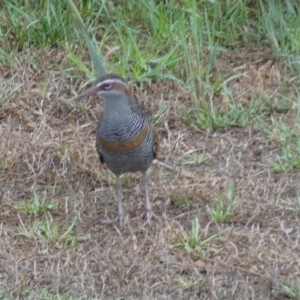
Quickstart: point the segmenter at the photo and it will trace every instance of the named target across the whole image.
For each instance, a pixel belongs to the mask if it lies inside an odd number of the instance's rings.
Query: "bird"
[[[152,214],[151,206],[148,189],[149,169],[157,155],[159,148],[159,138],[158,133],[154,125],[153,117],[145,104],[133,95],[128,84],[124,78],[117,74],[113,73],[108,73],[98,77],[92,86],[75,97],[76,100],[88,96],[98,96],[104,100],[104,106],[102,114],[98,122],[96,133],[96,146],[101,165],[104,164],[115,174],[116,180],[116,190],[118,205],[118,218],[121,226],[123,226],[125,218],[123,207],[123,199],[121,175],[128,172],[142,172],[142,180],[144,188],[146,217],[150,218]]]

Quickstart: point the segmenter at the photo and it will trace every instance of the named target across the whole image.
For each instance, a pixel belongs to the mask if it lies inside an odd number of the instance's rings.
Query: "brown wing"
[[[141,117],[147,119],[151,124],[153,131],[153,144],[154,142],[153,151],[153,155],[155,159],[159,150],[159,136],[157,130],[154,126],[153,124],[153,120],[152,116],[150,112],[144,103],[135,97],[133,96],[129,98],[129,106],[130,104],[132,110],[137,112]]]
[[[132,110],[133,111],[134,111],[142,117],[142,118],[149,119],[149,121],[152,121],[152,117],[150,112],[144,103],[144,102],[141,101],[134,96],[133,97],[129,97],[129,104]]]

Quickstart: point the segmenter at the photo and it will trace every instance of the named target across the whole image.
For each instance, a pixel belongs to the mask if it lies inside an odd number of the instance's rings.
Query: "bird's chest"
[[[105,152],[114,153],[130,152],[136,150],[142,145],[149,133],[149,125],[139,122],[134,122],[131,120],[122,119],[112,123],[109,123],[100,121],[98,125],[97,140],[97,144],[100,149]]]
[[[108,120],[100,120],[98,124],[97,133],[97,137],[98,135],[101,139],[113,142],[119,142],[127,140],[132,135],[131,128],[132,130],[132,125],[130,121],[125,118],[123,118],[119,117],[114,119]]]

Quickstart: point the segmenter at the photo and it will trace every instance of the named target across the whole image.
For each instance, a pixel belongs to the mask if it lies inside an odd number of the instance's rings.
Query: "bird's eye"
[[[110,84],[103,84],[103,89],[106,90],[107,90],[111,89],[112,85]]]

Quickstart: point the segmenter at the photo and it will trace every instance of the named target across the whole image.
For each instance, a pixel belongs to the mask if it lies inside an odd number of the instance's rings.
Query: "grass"
[[[18,211],[23,212],[27,214],[33,214],[35,217],[39,215],[44,214],[53,210],[57,210],[59,206],[51,201],[47,201],[47,192],[45,192],[43,197],[42,198],[38,195],[36,190],[35,188],[36,182],[33,187],[33,199],[30,201],[26,201],[23,203],[18,205],[16,208]]]
[[[275,157],[272,157],[269,162],[272,168],[276,172],[282,172],[291,170],[300,167],[300,161],[299,156],[300,154],[299,123],[296,117],[291,124],[284,121],[280,121],[275,124],[275,126],[272,126],[271,130],[267,130],[267,132],[270,136],[271,139],[277,142],[279,146],[279,150]]]
[[[189,210],[191,207],[192,206],[191,201],[192,200],[190,196],[188,195],[183,195],[175,193],[175,194],[172,195],[171,198],[175,205],[180,209],[185,210]]]
[[[76,224],[77,218],[74,219],[69,227],[63,232],[60,231],[59,226],[56,222],[52,220],[46,215],[44,215],[43,219],[38,220],[33,222],[28,222],[22,226],[22,231],[16,233],[16,235],[30,239],[37,239],[45,243],[52,243],[59,247],[65,245],[65,243],[73,246],[77,243],[77,238],[71,239],[70,240],[69,236],[73,229],[75,224]],[[22,222],[21,218],[19,222]]]
[[[14,84],[12,79],[10,82],[0,82],[0,94],[1,98],[0,103],[0,107],[6,103],[9,102],[13,94],[19,90],[21,88],[22,84]]]
[[[295,197],[291,198],[284,199],[280,199],[279,203],[277,205],[278,207],[288,214],[300,214],[300,197],[298,193]]]
[[[299,44],[300,8],[297,0],[228,1],[123,1],[75,1],[88,32],[105,61],[105,68],[127,78],[138,98],[144,100],[152,112],[161,142],[158,160],[153,164],[149,185],[150,197],[155,217],[147,222],[141,216],[145,204],[139,174],[126,174],[121,178],[124,189],[124,208],[129,218],[124,228],[102,223],[117,216],[117,207],[114,194],[115,179],[110,171],[100,168],[95,146],[96,125],[104,103],[94,97],[73,103],[70,99],[93,81],[97,68],[91,63],[85,42],[75,30],[65,1],[1,0],[0,11],[0,221],[0,293],[1,299],[207,299],[299,299],[299,248],[300,208],[299,197],[299,108],[300,62]]]
[[[181,235],[181,243],[185,249],[188,253],[194,252],[199,252],[204,256],[208,255],[207,254],[207,249],[209,244],[212,243],[217,236],[215,235],[212,236],[208,238],[202,240],[201,237],[201,230],[199,220],[200,219],[196,218],[192,221],[192,226],[191,231],[189,234],[185,232],[184,231]]]
[[[74,35],[74,31],[70,29],[72,25],[66,10],[67,7],[64,1],[55,3],[50,1],[40,2],[35,6],[33,1],[9,1],[3,0],[2,5],[4,9],[2,15],[3,24],[1,28],[1,33],[7,37],[10,43],[8,45],[14,48],[23,48],[27,42],[33,43],[35,46],[54,45],[67,39]]]
[[[291,299],[298,299],[300,295],[300,287],[299,283],[296,283],[296,284],[288,282],[289,283],[283,283],[282,285],[283,293],[289,297]]]
[[[223,130],[231,126],[237,126],[242,127],[253,126],[258,118],[261,116],[260,110],[263,105],[261,101],[256,100],[249,103],[246,107],[239,103],[228,103],[225,112],[219,111],[213,106],[210,108],[197,108],[190,111],[184,111],[180,113],[185,121],[201,129],[205,129],[211,132]]]
[[[223,194],[219,196],[219,198],[216,202],[211,210],[211,213],[212,217],[216,222],[221,223],[228,223],[233,221],[234,219],[234,209],[235,187],[231,184],[229,184],[226,190]]]

